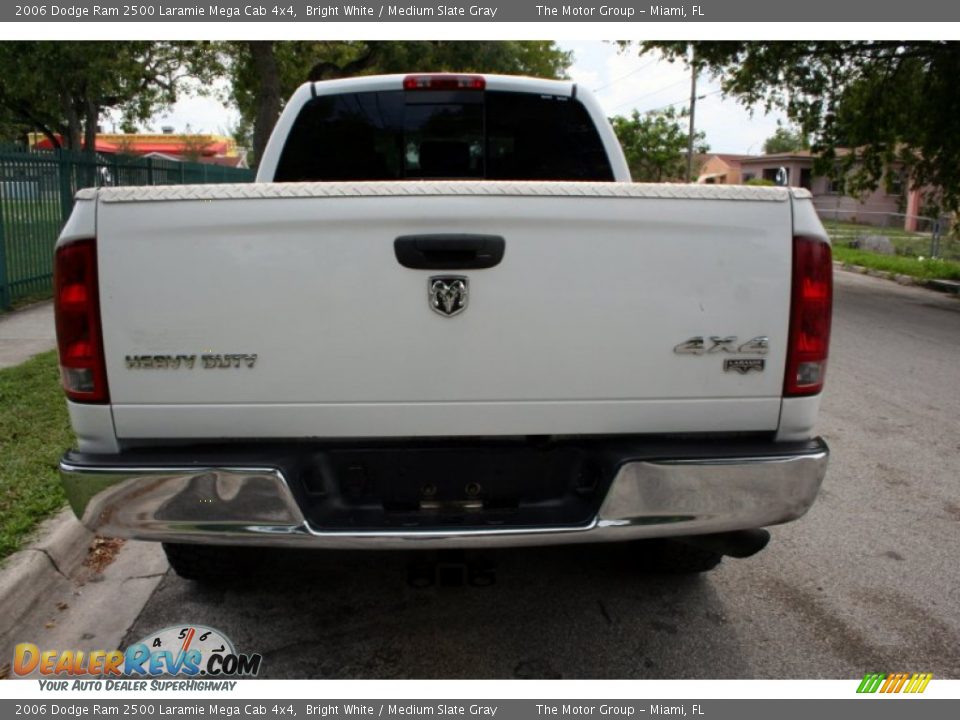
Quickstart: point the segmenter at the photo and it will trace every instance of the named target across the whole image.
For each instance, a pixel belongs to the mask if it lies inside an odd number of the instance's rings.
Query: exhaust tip
[[[745,558],[750,557],[758,553],[766,547],[770,540],[770,532],[764,529],[749,529],[722,533],[683,537],[675,539],[679,542],[726,556],[737,558]]]

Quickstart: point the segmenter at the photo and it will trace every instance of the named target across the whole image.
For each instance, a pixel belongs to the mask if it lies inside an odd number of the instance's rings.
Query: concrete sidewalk
[[[10,658],[16,642],[37,642],[44,646],[91,649],[116,649],[169,567],[159,543],[126,542],[111,550],[106,561],[97,559],[97,544],[92,533],[82,526],[68,508],[40,524],[31,544],[0,562],[0,658]],[[0,315],[0,369],[16,365],[56,346],[53,304],[49,301]]]
[[[52,300],[0,315],[0,369],[16,365],[37,354],[55,348],[56,342]]]
[[[117,648],[169,568],[159,543],[129,541],[118,544],[94,539],[94,535],[79,523],[69,508],[39,525],[33,543],[0,563],[0,658],[11,658],[17,642],[33,642],[45,647],[91,650]]]

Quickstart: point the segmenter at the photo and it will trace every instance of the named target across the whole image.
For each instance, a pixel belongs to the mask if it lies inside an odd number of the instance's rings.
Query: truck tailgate
[[[100,191],[97,220],[100,289],[107,371],[115,426],[119,438],[209,437],[369,437],[775,430],[779,419],[790,301],[791,203],[786,189],[574,183],[397,182],[133,188]],[[410,269],[399,264],[393,248],[397,236],[464,232],[503,237],[504,259],[492,268],[460,271]],[[450,317],[432,311],[427,298],[430,277],[466,275],[470,290],[465,311]],[[694,337],[736,339],[703,354],[677,353],[675,347]],[[767,353],[737,352],[743,343],[767,336]],[[746,373],[725,367],[726,359],[763,360]]]

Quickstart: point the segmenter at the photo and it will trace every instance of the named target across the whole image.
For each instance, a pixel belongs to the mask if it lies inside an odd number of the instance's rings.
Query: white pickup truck
[[[105,535],[163,541],[173,568],[184,576],[205,579],[242,568],[249,555],[235,546],[438,549],[638,540],[638,563],[690,572],[711,569],[723,555],[748,556],[770,538],[763,527],[798,518],[811,506],[826,470],[828,448],[814,433],[829,344],[832,274],[830,245],[806,191],[779,187],[633,184],[617,140],[594,98],[574,83],[494,75],[430,75],[368,77],[306,84],[291,98],[273,133],[254,184],[102,188],[82,191],[58,242],[55,265],[56,319],[63,381],[78,445],[61,460],[62,484],[83,523]]]

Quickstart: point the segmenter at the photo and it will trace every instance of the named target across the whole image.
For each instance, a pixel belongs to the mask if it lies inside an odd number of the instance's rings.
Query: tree
[[[5,107],[0,104],[0,143],[19,143],[24,144],[28,133],[30,132],[31,128],[22,118],[11,112]]]
[[[532,75],[551,78],[563,77],[572,60],[572,54],[561,50],[551,41],[489,41],[477,42],[455,41],[295,41],[285,42],[263,41],[226,42],[220,48],[230,81],[230,99],[238,108],[241,118],[236,131],[238,141],[253,148],[255,162],[259,160],[285,100],[302,82],[380,73],[398,73],[422,71],[491,72]]]
[[[55,147],[94,150],[98,122],[105,111],[116,109],[122,113],[126,125],[147,119],[158,109],[176,101],[182,80],[190,75],[210,77],[216,68],[215,58],[203,43],[134,41],[128,42],[17,41],[0,43],[0,111],[20,128],[43,133]]]
[[[183,160],[189,162],[199,162],[210,144],[210,141],[193,133],[191,126],[188,123],[185,128],[185,132],[178,137],[182,144],[182,149],[179,153]]]
[[[792,129],[783,126],[779,126],[773,135],[766,139],[763,146],[763,152],[766,154],[789,153],[809,149],[809,143],[805,134],[800,129]]]
[[[944,41],[809,41],[787,42],[706,41],[693,43],[698,63],[721,79],[723,90],[747,105],[781,109],[812,141],[812,150],[820,156],[816,170],[837,178],[845,177],[846,187],[855,193],[874,189],[894,176],[886,170],[895,163],[903,163],[912,188],[931,186],[939,188],[945,208],[955,211],[960,207],[960,93],[956,93],[956,80],[960,75],[960,43]],[[645,42],[640,45],[641,52],[657,49],[671,60],[686,60],[690,42]],[[841,146],[852,150],[848,153],[836,153]]]
[[[619,116],[610,119],[624,152],[633,180],[639,182],[664,182],[686,179],[686,155],[689,137],[687,125],[682,120],[689,115],[684,111],[678,112],[673,107],[641,114],[635,109],[630,118]],[[706,153],[709,149],[703,131],[695,134],[695,153]]]

